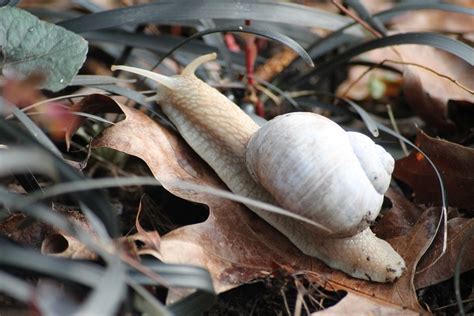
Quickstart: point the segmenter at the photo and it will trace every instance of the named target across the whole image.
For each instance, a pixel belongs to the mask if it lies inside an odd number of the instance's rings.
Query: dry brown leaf
[[[448,141],[432,138],[420,131],[417,136],[416,143],[427,155],[433,162],[442,175],[447,193],[449,205],[466,208],[474,207],[474,149],[462,146]],[[420,153],[414,151],[407,157],[396,161],[394,173],[394,177],[406,183],[413,189],[415,196],[415,200],[420,203],[432,203],[435,205],[440,205],[441,199],[441,194],[439,182],[433,169],[426,160]]]
[[[334,271],[328,272],[326,289],[343,290],[356,293],[370,298],[373,297],[384,301],[390,303],[402,306],[416,312],[425,312],[419,304],[414,287],[414,277],[417,264],[421,257],[430,245],[435,234],[440,212],[439,209],[432,208],[425,211],[414,226],[410,233],[406,235],[388,240],[397,252],[405,259],[407,270],[393,285],[389,284],[383,284],[350,278],[338,271]]]
[[[461,247],[464,243],[467,247],[462,263],[460,271],[463,272],[474,269],[474,237],[471,233],[474,228],[474,219],[460,218],[453,218],[448,223],[448,243],[446,253],[436,263],[432,264],[438,257],[441,253],[443,241],[441,235],[437,236],[433,244],[420,261],[418,268],[420,272],[415,275],[415,285],[416,289],[426,287],[441,282],[450,278],[454,275],[455,264]],[[468,239],[469,233],[471,235]],[[428,270],[424,268],[429,267]]]
[[[92,251],[76,238],[61,230],[53,228],[49,232],[44,239],[41,246],[41,252],[44,254],[59,257],[87,260],[97,260],[98,257],[96,253]],[[62,214],[67,217],[70,222],[86,231],[93,237],[94,233],[87,220],[84,214],[68,206],[53,203],[53,210]]]
[[[124,243],[130,248],[130,242],[134,242],[139,241],[144,244],[139,249],[135,245],[132,252],[138,255],[142,255],[146,254],[151,255],[161,260],[163,260],[160,253],[161,243],[161,238],[157,231],[146,231],[141,225],[139,220],[142,209],[142,202],[141,200],[139,206],[135,220],[135,225],[137,232],[136,234],[127,237]]]
[[[474,103],[474,94],[468,91],[474,91],[474,67],[460,58],[439,49],[424,45],[401,45],[371,51],[360,56],[359,58],[377,63],[387,60],[386,64],[398,69],[403,72],[403,80],[402,87],[404,95],[414,112],[430,124],[441,129],[454,130],[454,123],[448,119],[448,101],[453,100]],[[352,67],[347,80],[341,84],[337,91],[338,95],[345,93],[347,88],[353,86],[345,96],[358,100],[367,98],[370,93],[370,85],[375,77],[379,84],[385,84],[386,88],[391,87],[390,81],[394,79],[394,74],[383,70],[373,70],[360,79],[365,70],[361,67]],[[388,93],[383,95],[390,96],[395,90],[387,89]],[[458,82],[457,84],[443,76],[446,76]],[[407,64],[400,64],[389,62],[393,61]],[[465,89],[458,86],[463,85]]]
[[[406,66],[402,68],[404,73],[404,92],[407,99],[414,111],[429,123],[440,128],[453,128],[452,124],[447,117],[447,100],[456,100],[474,103],[474,95],[460,88],[454,83],[431,72],[415,66]],[[403,61],[420,64],[428,68],[457,80],[472,91],[474,87],[474,67],[461,59],[449,53],[429,46],[409,45],[403,45],[396,48]],[[401,15],[392,20],[391,27],[398,32],[428,31],[448,32],[466,34],[474,32],[474,16],[459,13],[436,10],[422,10]],[[385,51],[390,54],[389,50]]]
[[[377,221],[377,225],[373,228],[373,232],[380,238],[385,239],[395,238],[396,237],[405,235],[409,232],[422,213],[424,211],[411,202],[399,192],[391,188],[390,187],[384,196],[392,202],[392,207],[387,211],[382,211],[381,219]]]
[[[31,221],[28,217],[23,214],[17,214],[15,213],[0,222],[0,235],[8,236],[8,238],[14,241],[24,245],[36,247],[40,246],[41,242],[43,241],[44,237],[50,230],[49,226],[41,222],[35,221]]]
[[[88,249],[80,242],[75,238],[62,231],[41,222],[34,221],[22,214],[14,214],[0,222],[0,234],[7,236],[12,240],[25,245],[40,248],[43,254],[76,259],[94,260],[97,259],[97,255]],[[66,206],[54,203],[52,209],[62,214],[71,222],[92,234],[92,232],[87,220],[83,214]]]
[[[403,68],[403,88],[405,96],[414,111],[427,122],[437,127],[447,129],[453,129],[453,124],[448,119],[447,104],[449,100],[466,101],[474,104],[474,95],[462,89],[452,81],[441,77],[432,72],[417,66],[405,65]],[[456,80],[469,89],[474,91],[474,67],[461,59],[448,53],[428,46],[410,45],[396,47],[402,57],[404,62],[416,63]]]
[[[405,32],[423,31],[428,32],[462,33],[470,33],[474,32],[474,16],[460,13],[437,10],[418,10],[395,17],[390,24],[395,28]],[[459,4],[465,6],[467,4]]]
[[[348,74],[348,78],[337,88],[336,95],[343,97],[347,97],[354,100],[361,101],[370,99],[370,98],[378,100],[387,97],[395,97],[399,95],[402,87],[402,75],[394,72],[382,69],[372,69],[369,74],[364,75],[368,68],[364,66],[352,66]]]
[[[447,104],[449,100],[454,100],[474,103],[474,95],[463,89],[458,85],[450,80],[441,76],[443,75],[457,81],[470,90],[474,90],[474,67],[457,57],[441,50],[432,47],[419,45],[402,45],[372,51],[360,56],[361,59],[379,63],[385,60],[406,63],[410,63],[422,66],[386,62],[386,64],[398,69],[403,73],[402,87],[405,97],[415,113],[432,125],[440,128],[453,129],[453,124],[448,118]],[[365,99],[369,94],[369,86],[372,79],[377,77],[379,82],[385,82],[386,88],[391,86],[387,84],[396,77],[388,71],[380,70],[373,70],[367,74],[349,90],[345,96],[356,99]],[[351,69],[348,79],[338,89],[339,96],[345,92],[364,72],[360,67]],[[390,92],[387,96],[391,96],[392,90],[386,90]]]
[[[417,262],[429,244],[435,227],[432,212],[421,217],[410,233],[393,240],[394,245],[405,259],[409,270],[396,284],[377,284],[366,281],[353,279],[341,272],[332,270],[317,260],[304,255],[283,236],[270,226],[240,204],[205,194],[182,189],[176,184],[176,180],[223,189],[224,186],[214,173],[181,139],[139,111],[117,104],[127,116],[124,120],[105,130],[100,138],[93,141],[93,146],[116,149],[141,158],[146,162],[153,174],[167,190],[180,197],[209,206],[210,214],[205,222],[179,228],[163,236],[161,242],[161,254],[166,262],[195,264],[206,267],[213,277],[215,288],[220,292],[281,270],[292,272],[303,271],[313,280],[325,285],[329,289],[343,289],[369,298],[374,297],[390,303],[406,307],[415,311],[423,311],[419,305],[413,287],[413,272]]]
[[[368,298],[364,296],[360,296],[354,293],[348,293],[345,297],[335,305],[324,310],[313,313],[312,316],[331,316],[348,315],[373,316],[382,315],[386,316],[391,315],[419,315],[419,313],[409,310],[405,308],[372,298]]]
[[[91,114],[102,113],[122,113],[116,104],[114,100],[104,95],[98,94],[92,94],[80,100],[80,101],[70,107],[70,112],[81,111]],[[74,115],[68,125],[64,136],[67,147],[69,149],[72,136],[86,118],[82,116]]]

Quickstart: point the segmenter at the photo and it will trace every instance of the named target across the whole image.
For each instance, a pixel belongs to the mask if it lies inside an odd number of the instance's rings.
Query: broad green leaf
[[[16,77],[23,78],[37,71],[45,76],[42,87],[52,91],[57,91],[65,87],[77,73],[85,60],[88,48],[87,41],[78,35],[53,24],[42,21],[28,12],[12,7],[2,7],[0,11],[0,66],[4,75],[8,77]]]

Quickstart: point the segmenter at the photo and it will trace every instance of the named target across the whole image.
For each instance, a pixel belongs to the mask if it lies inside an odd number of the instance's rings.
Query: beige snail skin
[[[194,72],[199,65],[216,58],[216,54],[209,54],[196,58],[178,75],[169,77],[142,69],[125,66],[113,66],[111,70],[123,70],[144,76],[157,82],[158,88],[156,99],[163,111],[174,124],[181,135],[197,154],[206,161],[233,193],[279,206],[313,221],[321,225],[312,225],[292,218],[262,210],[248,205],[251,210],[283,234],[306,255],[318,258],[332,268],[340,270],[354,277],[379,282],[391,282],[400,277],[405,269],[405,262],[389,243],[376,237],[369,227],[379,213],[385,192],[388,188],[395,161],[385,150],[363,134],[345,131],[333,121],[314,113],[293,113],[279,116],[268,122],[261,128],[235,104],[218,91],[195,76]]]

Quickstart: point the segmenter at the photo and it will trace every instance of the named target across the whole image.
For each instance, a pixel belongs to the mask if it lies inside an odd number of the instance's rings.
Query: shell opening
[[[142,69],[136,67],[132,67],[123,65],[113,65],[111,68],[112,71],[121,70],[132,73],[140,75],[155,81],[160,84],[172,90],[173,90],[177,87],[176,80],[176,79],[169,77],[150,71]]]
[[[195,59],[184,68],[182,72],[182,75],[194,75],[196,69],[200,66],[205,63],[216,59],[218,55],[214,52],[209,54],[203,55]]]

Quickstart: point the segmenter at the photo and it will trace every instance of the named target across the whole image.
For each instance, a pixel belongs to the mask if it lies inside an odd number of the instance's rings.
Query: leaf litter
[[[188,263],[206,267],[213,277],[215,288],[219,293],[270,275],[281,269],[295,273],[303,273],[310,279],[330,290],[341,290],[379,300],[417,312],[424,312],[423,308],[419,305],[415,290],[414,280],[418,262],[429,247],[434,237],[439,218],[439,209],[433,208],[424,210],[408,201],[399,193],[393,191],[386,195],[392,202],[392,209],[384,211],[384,216],[376,225],[374,230],[389,241],[407,262],[407,272],[393,284],[379,284],[350,278],[341,272],[333,271],[317,260],[304,255],[278,232],[240,204],[204,193],[183,189],[177,181],[225,189],[224,186],[214,173],[176,134],[161,126],[142,112],[124,106],[107,97],[93,95],[89,98],[99,108],[98,100],[104,100],[105,104],[102,110],[123,111],[125,119],[104,130],[102,134],[91,143],[94,148],[105,147],[117,150],[141,158],[148,166],[152,173],[167,190],[179,197],[209,206],[209,216],[204,222],[178,228],[161,237],[160,254],[165,262],[176,263]],[[393,228],[388,225],[400,216],[406,219]],[[89,106],[88,101],[83,101],[81,112]],[[77,129],[79,123],[71,125]]]

